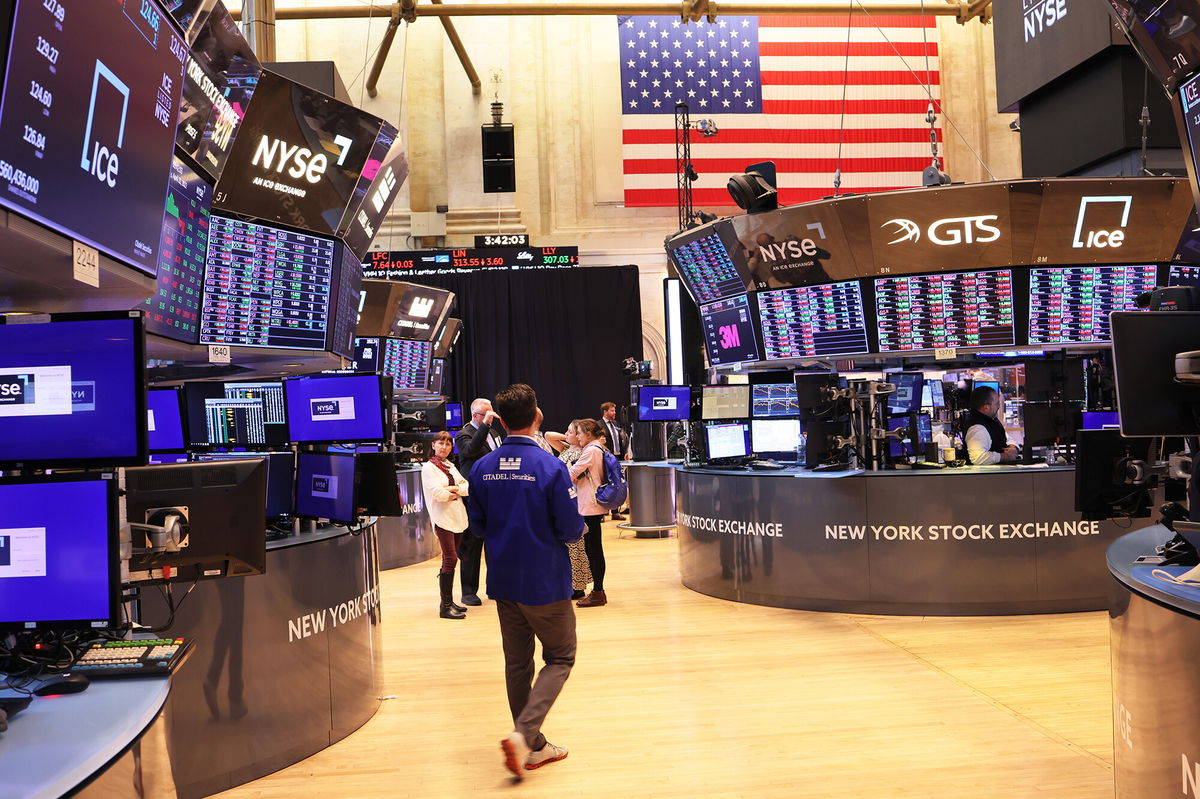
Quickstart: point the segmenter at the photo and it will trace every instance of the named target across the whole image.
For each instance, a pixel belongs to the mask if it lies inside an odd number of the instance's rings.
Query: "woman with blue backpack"
[[[577,438],[582,451],[577,461],[568,467],[575,484],[579,511],[586,521],[584,544],[593,578],[593,591],[577,602],[577,607],[595,607],[607,604],[604,583],[606,567],[601,534],[602,520],[615,507],[619,507],[627,492],[618,460],[604,446],[605,432],[595,419],[580,419],[571,424],[578,432]]]

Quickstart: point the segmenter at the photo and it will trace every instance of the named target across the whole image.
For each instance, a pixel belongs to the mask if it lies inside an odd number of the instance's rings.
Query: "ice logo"
[[[130,89],[104,63],[97,59],[94,74],[82,152],[81,168],[110,188],[116,188],[119,166],[118,150],[122,148],[128,110]],[[112,147],[101,143],[98,137],[93,138],[93,131],[97,101],[101,77],[122,95],[122,105],[119,128],[116,133],[116,144]]]

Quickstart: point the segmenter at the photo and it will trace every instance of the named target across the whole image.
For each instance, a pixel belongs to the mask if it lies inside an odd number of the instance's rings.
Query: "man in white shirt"
[[[983,386],[974,389],[970,396],[970,410],[966,422],[965,442],[970,465],[992,465],[1014,463],[1018,460],[1018,448],[1008,443],[1004,427],[999,418],[1005,404],[1002,395],[991,387]]]

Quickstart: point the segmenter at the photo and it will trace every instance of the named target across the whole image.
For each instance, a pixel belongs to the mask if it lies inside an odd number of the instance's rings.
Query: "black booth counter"
[[[397,481],[400,498],[404,513],[400,516],[380,517],[377,522],[379,563],[380,570],[388,570],[423,562],[440,554],[440,548],[424,503],[421,473],[421,464],[401,468],[397,471]]]
[[[935,470],[813,472],[805,470],[756,471],[680,468],[676,475],[676,511],[682,583],[697,592],[735,601],[803,610],[912,615],[997,615],[1106,609],[1109,590],[1104,550],[1129,528],[1150,525],[1150,520],[1087,522],[1074,509],[1074,468],[1042,466],[948,468]]]

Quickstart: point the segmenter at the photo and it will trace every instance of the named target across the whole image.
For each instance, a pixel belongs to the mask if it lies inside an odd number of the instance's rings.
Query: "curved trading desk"
[[[397,476],[398,489],[404,515],[393,517],[380,517],[377,525],[380,570],[388,570],[427,561],[441,552],[425,507],[421,479],[421,466],[417,466],[399,469]]]
[[[1115,795],[1120,799],[1154,799],[1167,796],[1200,796],[1200,668],[1200,589],[1172,585],[1149,575],[1155,565],[1135,563],[1140,556],[1154,555],[1155,547],[1173,535],[1161,525],[1136,531],[1117,540],[1108,550],[1108,567],[1111,572],[1110,642],[1112,653]],[[1185,571],[1187,567],[1166,567],[1175,575]]]
[[[676,476],[681,578],[685,586],[705,594],[741,602],[798,609],[881,614],[944,615],[989,615],[1093,610],[1107,608],[1108,578],[1104,556],[1106,546],[1129,529],[1112,522],[1083,522],[1073,507],[1074,468],[1034,466],[967,468],[919,471],[813,473],[805,470],[762,472],[680,469]],[[1136,519],[1134,527],[1151,523]]]

